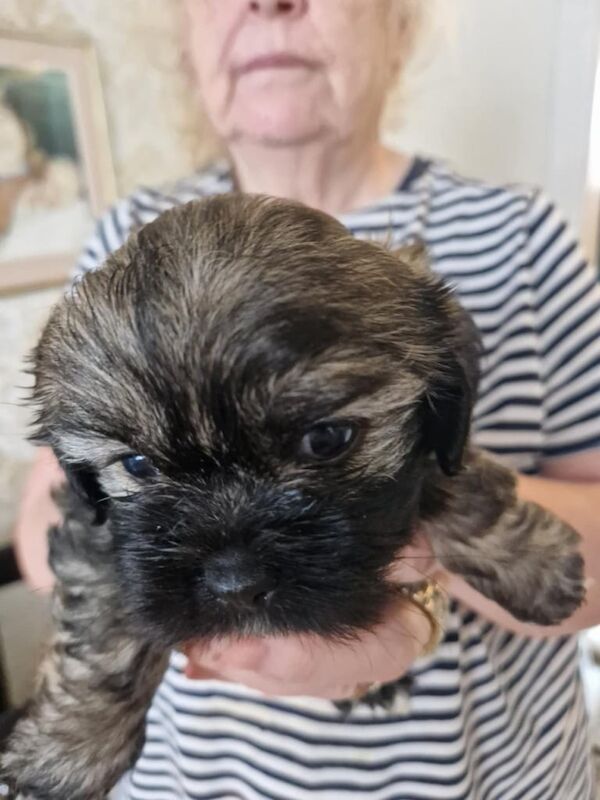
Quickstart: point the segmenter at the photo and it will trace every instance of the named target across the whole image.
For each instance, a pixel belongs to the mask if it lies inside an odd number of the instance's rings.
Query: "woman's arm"
[[[13,534],[13,539],[19,567],[26,582],[31,589],[39,591],[49,591],[53,583],[53,576],[47,562],[47,537],[48,529],[60,520],[59,511],[52,499],[52,490],[63,482],[64,475],[50,449],[45,447],[38,450],[33,466],[26,481]]]
[[[588,452],[551,460],[545,463],[542,477],[520,476],[518,482],[518,493],[523,499],[533,501],[550,510],[578,531],[582,539],[582,552],[588,584],[586,602],[577,612],[559,626],[549,628],[525,624],[518,621],[496,604],[485,598],[469,586],[458,576],[447,574],[443,582],[452,596],[460,600],[493,622],[512,631],[531,636],[543,636],[572,633],[585,628],[600,624],[600,451]]]

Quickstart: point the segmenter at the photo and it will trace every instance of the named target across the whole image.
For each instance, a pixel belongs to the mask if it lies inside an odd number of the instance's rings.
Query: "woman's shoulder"
[[[396,237],[400,242],[409,236],[418,236],[429,242],[448,241],[501,230],[507,224],[511,230],[518,228],[526,234],[529,227],[534,227],[537,219],[553,205],[545,194],[535,187],[519,184],[498,184],[459,173],[444,161],[417,155],[408,172],[394,191],[370,206],[344,215],[339,219],[359,238]]]
[[[505,205],[511,205],[522,210],[526,214],[535,212],[536,207],[543,205],[551,205],[551,201],[543,190],[535,186],[519,183],[501,183],[473,177],[462,173],[440,160],[430,160],[428,170],[430,178],[432,209],[456,209],[459,213],[470,210],[474,213],[486,211],[490,208],[499,208]]]
[[[457,259],[468,260],[473,268],[490,268],[497,263],[505,264],[510,255],[530,263],[559,237],[573,244],[576,238],[566,218],[543,189],[525,184],[499,184],[466,176],[452,169],[442,162],[431,161],[428,171],[425,210],[423,214],[423,232],[426,240],[430,241],[434,252],[441,260],[449,259],[454,263]]]
[[[216,161],[199,169],[190,175],[165,184],[158,188],[140,187],[129,196],[129,202],[142,207],[149,207],[153,211],[157,206],[166,207],[171,207],[179,204],[230,191],[233,187],[231,169],[227,161]]]
[[[165,184],[159,187],[140,186],[108,209],[98,222],[94,233],[86,243],[75,269],[75,275],[97,268],[113,252],[123,245],[130,234],[140,227],[152,221],[164,211],[181,204],[232,190],[231,171],[225,162],[217,162],[199,170],[191,175]]]
[[[115,208],[128,209],[134,223],[145,224],[169,208],[198,199],[230,191],[233,185],[229,166],[224,162],[216,162],[200,169],[188,176],[165,183],[157,187],[141,185],[116,204]]]

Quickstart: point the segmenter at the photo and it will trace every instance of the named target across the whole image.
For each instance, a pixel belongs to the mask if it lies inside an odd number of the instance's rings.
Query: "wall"
[[[411,79],[407,107],[403,114],[405,124],[390,131],[392,141],[411,150],[442,155],[466,174],[501,182],[523,182],[543,187],[555,198],[574,225],[580,228],[584,214],[582,189],[586,179],[594,79],[600,40],[600,3],[595,0],[440,0],[438,13],[445,11],[445,29],[432,37]]]
[[[440,0],[438,13],[451,8],[449,24],[442,35],[433,33],[410,80],[406,104],[390,116],[389,136],[405,148],[446,157],[463,172],[491,180],[523,181],[546,186],[578,225],[586,161],[595,38],[600,24],[600,4],[591,0]],[[183,73],[179,44],[179,0],[0,0],[0,29],[58,36],[78,33],[91,37],[98,51],[119,189],[123,194],[140,182],[154,184],[190,172],[215,146]],[[27,414],[20,405],[23,356],[30,349],[58,289],[0,299],[0,538],[7,536],[15,511],[15,502],[32,450],[25,442]],[[9,653],[14,695],[19,698],[26,692],[35,643],[43,617],[39,602],[19,588],[0,594],[0,629]]]
[[[94,41],[98,54],[108,116],[119,192],[123,195],[141,182],[156,184],[187,173],[204,160],[214,147],[213,139],[194,99],[182,69],[179,42],[179,0],[132,0],[122,3],[97,0],[3,0],[0,6],[0,29],[59,37],[82,33]],[[27,415],[18,405],[21,394],[15,387],[26,379],[21,373],[23,355],[34,343],[49,306],[58,295],[58,289],[0,298],[0,335],[2,343],[0,358],[0,537],[5,537],[14,513],[14,502],[31,449],[24,443]]]

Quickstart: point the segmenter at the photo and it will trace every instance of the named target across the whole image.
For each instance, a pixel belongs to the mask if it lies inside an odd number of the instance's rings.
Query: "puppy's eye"
[[[135,478],[139,480],[147,479],[157,474],[158,471],[145,456],[138,454],[129,454],[122,457],[121,461],[126,471]]]
[[[300,454],[302,458],[314,461],[330,461],[338,458],[347,453],[357,439],[358,427],[354,424],[346,422],[342,423],[335,423],[319,423],[306,432],[300,443]]]

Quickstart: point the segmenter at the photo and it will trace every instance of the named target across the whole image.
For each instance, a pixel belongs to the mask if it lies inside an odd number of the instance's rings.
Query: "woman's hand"
[[[40,448],[38,452],[32,469],[27,479],[22,496],[16,524],[13,533],[13,538],[18,564],[25,581],[33,591],[49,592],[54,582],[54,577],[48,565],[48,551],[47,538],[49,528],[60,521],[60,513],[51,496],[52,489],[60,485],[64,480],[64,475],[50,448]]]
[[[366,684],[392,681],[402,676],[422,653],[430,639],[431,629],[427,616],[414,606],[400,598],[387,611],[382,622],[372,631],[361,633],[354,641],[341,643],[309,635],[238,640],[221,640],[210,644],[192,643],[183,648],[188,657],[187,676],[194,679],[217,679],[240,683],[270,695],[303,695],[333,699],[350,698]],[[441,577],[428,545],[423,539],[405,550],[390,576],[391,581],[404,583],[419,582],[425,577]]]

